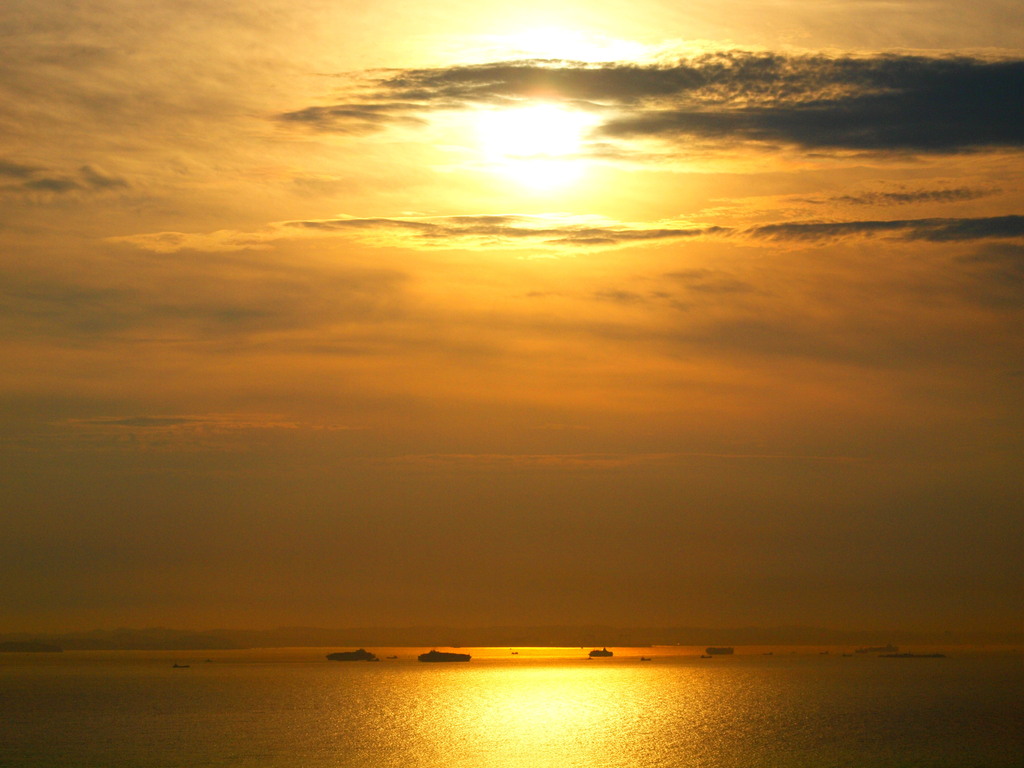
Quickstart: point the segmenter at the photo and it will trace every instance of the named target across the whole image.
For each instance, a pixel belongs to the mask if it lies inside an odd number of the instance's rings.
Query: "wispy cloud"
[[[886,207],[896,205],[932,204],[956,203],[974,200],[995,194],[995,190],[978,189],[962,187],[955,188],[923,189],[902,189],[890,191],[865,191],[823,198],[801,199],[802,202],[817,204],[836,204]]]
[[[420,248],[541,247],[554,249],[612,247],[671,240],[732,239],[755,243],[759,241],[802,243],[818,243],[856,237],[884,236],[895,240],[942,242],[1015,239],[1024,237],[1024,215],[1010,215],[989,217],[827,221],[790,221],[743,227],[730,227],[666,222],[644,223],[621,223],[595,217],[577,217],[558,215],[486,214],[432,217],[348,217],[280,222],[254,233],[227,231],[194,234],[167,232],[114,237],[110,240],[162,253],[189,249],[203,251],[227,251],[270,247],[273,241],[292,237],[341,235],[358,238],[377,245],[400,244]]]
[[[726,461],[819,462],[845,462],[864,461],[864,457],[837,455],[807,455],[772,453],[744,453],[679,452],[671,453],[498,454],[426,454],[391,457],[382,461],[391,464],[404,464],[442,466],[460,466],[519,469],[570,468],[585,468],[603,470],[615,470],[639,466],[659,466],[673,465],[695,459],[714,459]]]
[[[174,451],[229,452],[234,453],[251,451],[257,441],[269,439],[275,435],[305,433],[313,431],[335,431],[353,429],[347,426],[310,423],[274,413],[208,413],[204,414],[115,416],[109,417],[71,418],[50,425],[55,429],[49,439],[76,445],[89,445],[96,449],[127,449],[153,452]]]
[[[129,188],[129,183],[121,177],[107,173],[90,165],[85,165],[70,173],[64,173],[45,168],[8,161],[0,160],[0,192],[9,193],[50,193],[58,195],[73,192],[95,192]]]
[[[258,429],[295,429],[299,427],[298,423],[279,415],[257,414],[205,414],[203,415],[186,415],[160,416],[142,415],[104,418],[72,419],[65,422],[71,426],[86,429],[111,429],[165,431],[195,430],[226,431]]]

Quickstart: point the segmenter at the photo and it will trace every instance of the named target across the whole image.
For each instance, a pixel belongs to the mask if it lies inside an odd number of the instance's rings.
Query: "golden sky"
[[[1020,628],[1024,411],[1024,7],[1012,0],[760,1],[530,3],[127,0],[13,0],[0,8],[0,514],[0,631],[163,625],[185,628],[450,624],[786,625],[915,629]]]

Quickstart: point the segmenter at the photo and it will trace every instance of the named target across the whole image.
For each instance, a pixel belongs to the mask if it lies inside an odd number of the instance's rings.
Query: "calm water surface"
[[[0,766],[7,768],[188,768],[201,766],[243,768],[602,768],[1021,768],[1024,764],[1024,657],[1018,654],[952,653],[945,659],[900,659],[777,651],[703,660],[682,649],[617,649],[614,659],[589,660],[577,649],[467,649],[475,658],[467,664],[421,664],[414,657],[424,649],[372,649],[379,655],[400,657],[376,663],[328,663],[323,655],[335,648],[213,652],[79,652],[0,655]],[[188,669],[172,669],[174,661],[191,665]]]

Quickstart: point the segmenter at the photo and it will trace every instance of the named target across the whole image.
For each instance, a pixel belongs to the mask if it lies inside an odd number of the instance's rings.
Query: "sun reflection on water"
[[[632,739],[642,721],[641,695],[628,693],[628,679],[636,674],[636,667],[615,667],[577,657],[574,661],[488,663],[444,672],[443,686],[431,687],[436,698],[426,710],[433,714],[419,724],[424,730],[415,738],[429,741],[435,754],[459,755],[459,764],[505,768],[550,767],[556,755],[559,768],[621,765],[633,746]],[[442,675],[431,672],[421,681],[430,685],[435,678],[440,684]]]

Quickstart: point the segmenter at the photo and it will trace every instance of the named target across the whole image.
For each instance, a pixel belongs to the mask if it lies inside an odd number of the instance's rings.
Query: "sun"
[[[534,187],[563,186],[579,179],[585,170],[587,160],[583,157],[588,132],[596,123],[594,116],[588,112],[570,109],[557,103],[538,103],[514,108],[480,111],[477,115],[477,128],[479,147],[485,165],[490,169]]]

